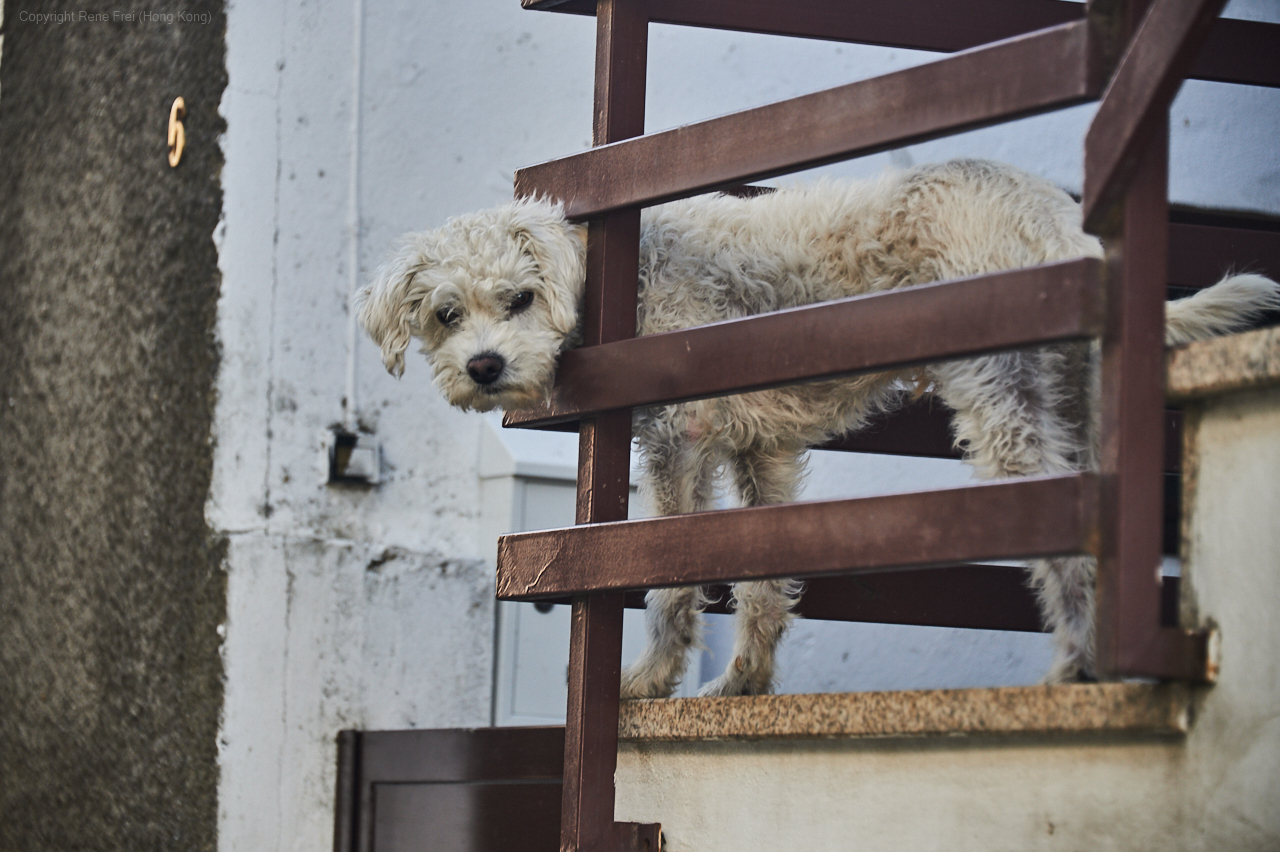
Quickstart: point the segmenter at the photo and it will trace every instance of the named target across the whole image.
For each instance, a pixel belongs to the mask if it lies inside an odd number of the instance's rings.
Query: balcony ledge
[[[1185,402],[1230,393],[1280,385],[1280,327],[1271,327],[1195,343],[1171,350],[1167,357],[1167,393],[1170,402]]]
[[[675,742],[679,741],[823,738],[875,738],[984,735],[1112,733],[1181,736],[1188,732],[1192,716],[1193,689],[1179,683],[1109,683],[994,688],[629,701],[621,705],[619,737],[624,741]]]

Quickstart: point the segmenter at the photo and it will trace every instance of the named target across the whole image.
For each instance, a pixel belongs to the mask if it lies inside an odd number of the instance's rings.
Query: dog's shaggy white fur
[[[642,227],[638,334],[650,334],[870,292],[1086,256],[1101,257],[1101,245],[1082,231],[1080,208],[1063,190],[1014,168],[981,161],[954,161],[858,182],[803,185],[747,200],[711,194],[647,210]],[[745,506],[794,500],[806,447],[863,426],[870,415],[894,404],[907,381],[925,386],[954,412],[955,441],[982,478],[1074,472],[1091,467],[1094,457],[1089,398],[1096,390],[1089,344],[1051,346],[936,364],[912,373],[881,373],[637,411],[635,428],[653,504],[662,515],[707,509],[718,469],[728,466]],[[543,400],[552,384],[559,353],[579,342],[579,309],[585,281],[585,227],[567,222],[557,204],[528,199],[450,221],[440,230],[413,235],[361,296],[360,322],[381,348],[386,367],[399,376],[411,338],[420,338],[440,388],[451,403],[464,409],[521,408]],[[1094,563],[1089,558],[1056,558],[1032,562],[1029,576],[1057,645],[1049,682],[1090,674],[1092,668]],[[732,594],[738,616],[733,663],[702,694],[729,695],[764,693],[771,690],[775,649],[788,624],[797,584],[776,581],[740,583]],[[702,593],[694,587],[650,591],[647,616],[649,646],[623,677],[623,697],[667,697],[683,677],[687,650],[698,643]],[[1167,307],[1167,343],[1183,343],[1236,328],[1280,302],[1276,283],[1258,275],[1237,275]]]

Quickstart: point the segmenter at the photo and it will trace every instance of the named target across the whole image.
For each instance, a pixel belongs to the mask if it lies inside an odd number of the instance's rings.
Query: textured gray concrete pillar
[[[217,726],[223,690],[218,631],[225,613],[224,543],[210,533],[203,516],[211,468],[211,427],[218,354],[214,331],[219,282],[213,234],[222,206],[219,101],[226,82],[223,2],[123,3],[88,0],[74,5],[9,1],[5,7],[0,87],[0,850],[212,850],[216,844]],[[179,95],[187,101],[186,151],[177,169],[167,163],[166,132],[171,102]],[[158,17],[124,17],[137,8],[161,9]]]

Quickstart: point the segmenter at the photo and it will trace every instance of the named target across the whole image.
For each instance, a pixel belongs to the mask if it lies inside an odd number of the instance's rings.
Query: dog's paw
[[[1053,664],[1041,681],[1042,685],[1055,685],[1077,683],[1097,683],[1098,679],[1087,662],[1083,662],[1073,657],[1062,656],[1054,660]]]
[[[651,668],[638,666],[625,668],[622,673],[620,695],[621,700],[657,699],[670,697],[680,682],[680,678],[660,677]]]
[[[736,659],[721,676],[703,685],[698,693],[698,697],[728,697],[771,694],[773,691],[772,672],[743,669]]]

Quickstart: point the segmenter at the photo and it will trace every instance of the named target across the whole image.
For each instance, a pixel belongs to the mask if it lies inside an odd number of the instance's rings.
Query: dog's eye
[[[459,320],[460,316],[454,308],[450,307],[446,307],[439,309],[436,313],[436,317],[440,323],[448,327],[454,326]]]
[[[528,308],[532,303],[534,299],[534,292],[526,290],[516,294],[511,301],[509,309],[510,314],[516,314]]]

